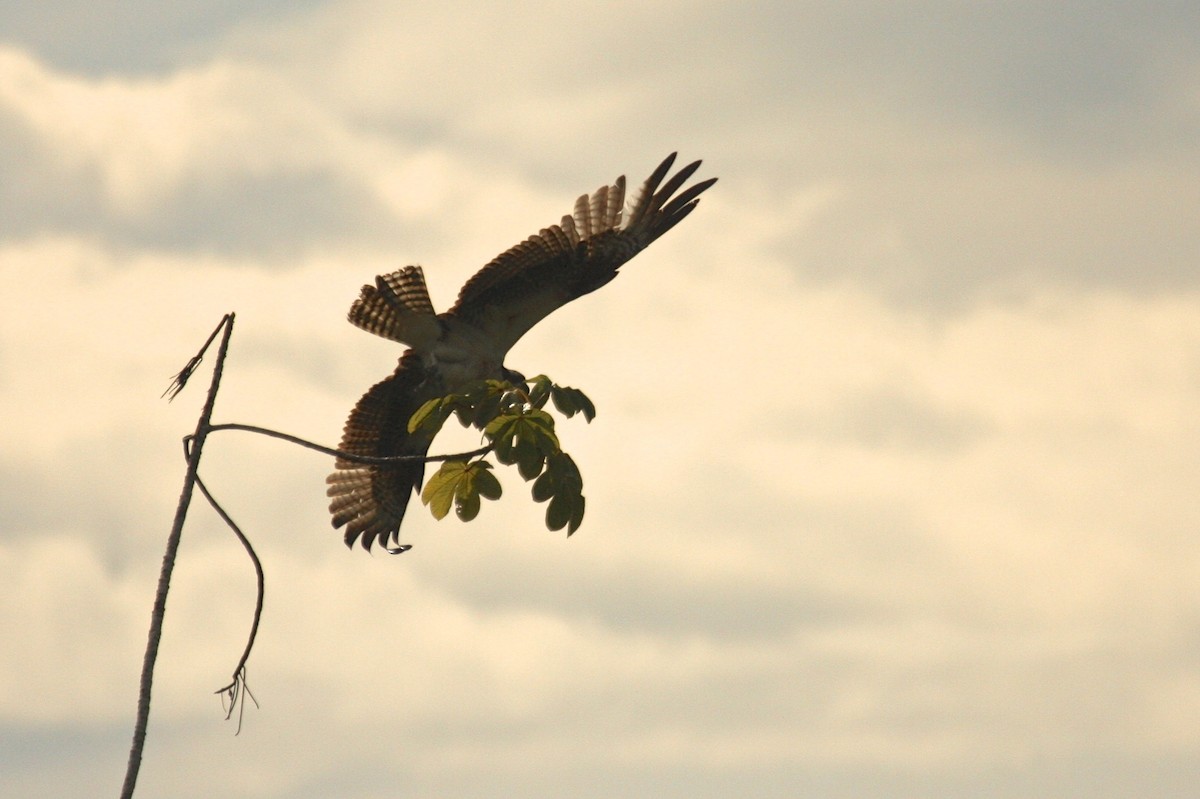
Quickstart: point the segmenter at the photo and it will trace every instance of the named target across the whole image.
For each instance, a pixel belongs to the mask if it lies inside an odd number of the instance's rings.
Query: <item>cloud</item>
[[[131,0],[117,6],[101,7],[86,3],[61,3],[52,8],[14,4],[0,9],[0,25],[8,41],[20,42],[40,59],[61,68],[91,75],[116,74],[129,76],[173,70],[180,61],[200,60],[211,53],[214,45],[228,30],[241,26],[270,24],[274,20],[316,6],[312,0],[281,2],[277,0],[209,0],[163,4],[145,0]]]
[[[404,229],[360,172],[338,161],[345,132],[317,113],[266,76],[221,62],[168,77],[129,83],[56,74],[19,52],[7,50],[0,59],[0,105],[7,110],[7,137],[15,144],[7,156],[15,175],[3,197],[8,239],[48,234],[93,235],[119,246],[293,258],[317,242],[393,236]]]
[[[0,49],[1,292],[0,427],[0,621],[10,654],[0,660],[0,736],[31,745],[2,746],[0,793],[36,785],[76,794],[120,773],[155,572],[183,473],[178,439],[193,428],[207,372],[170,406],[157,397],[225,311],[239,314],[217,415],[333,443],[359,394],[394,368],[396,348],[343,322],[361,283],[407,263],[424,263],[439,309],[481,263],[567,211],[574,196],[624,171],[635,181],[673,148],[721,178],[694,215],[626,268],[620,280],[551,317],[513,350],[509,365],[582,387],[598,402],[599,419],[560,430],[587,479],[588,519],[572,539],[549,533],[519,478],[473,524],[435,523],[417,506],[404,531],[415,550],[396,558],[345,551],[325,512],[326,458],[241,434],[214,434],[205,453],[204,478],[257,545],[268,570],[266,616],[249,676],[262,705],[235,739],[211,692],[227,680],[248,625],[254,583],[238,547],[198,499],[189,516],[164,641],[142,787],[150,795],[420,795],[973,794],[1186,795],[1196,741],[1195,470],[1199,297],[1190,266],[1197,232],[1190,210],[1195,49],[1180,36],[1194,12],[1165,5],[1071,16],[1024,4],[1004,9],[760,6],[737,12],[701,3],[476,11],[356,2],[244,15],[219,8],[193,31],[124,55],[101,37],[73,62],[29,32]]]

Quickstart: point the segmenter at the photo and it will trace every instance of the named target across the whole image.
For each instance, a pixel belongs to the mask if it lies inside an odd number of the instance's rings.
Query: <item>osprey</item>
[[[370,389],[357,403],[346,423],[340,449],[351,454],[370,456],[414,456],[412,461],[384,465],[364,464],[338,459],[335,472],[327,478],[333,527],[345,526],[345,543],[351,547],[360,536],[363,548],[396,540],[411,494],[419,490],[424,476],[424,460],[432,439],[428,434],[407,432],[409,419],[426,401],[453,393],[475,380],[495,378],[521,384],[525,377],[504,367],[505,354],[530,328],[557,308],[612,281],[621,266],[685,217],[696,207],[699,195],[716,182],[716,177],[696,184],[673,197],[702,163],[695,160],[663,183],[677,155],[673,152],[647,177],[625,213],[625,177],[577,199],[573,213],[498,256],[465,283],[453,308],[437,315],[430,300],[421,267],[413,265],[377,278],[374,285],[365,285],[348,314],[349,321],[361,329],[408,346],[393,374]]]

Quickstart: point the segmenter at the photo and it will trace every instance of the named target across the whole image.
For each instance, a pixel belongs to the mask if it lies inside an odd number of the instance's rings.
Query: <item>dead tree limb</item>
[[[196,427],[182,491],[165,551],[153,608],[140,682],[136,719],[128,764],[120,799],[132,799],[140,767],[148,723],[153,676],[162,630],[168,591],[184,524],[196,481],[203,445],[209,431],[209,427],[235,317],[233,313],[228,313],[221,321],[201,350],[175,379],[176,393],[188,379],[219,331],[224,328],[215,363],[208,394]]]

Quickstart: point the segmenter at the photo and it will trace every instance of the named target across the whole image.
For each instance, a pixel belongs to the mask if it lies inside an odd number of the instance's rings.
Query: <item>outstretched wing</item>
[[[352,324],[370,333],[420,349],[428,349],[441,335],[441,326],[436,317],[420,266],[408,266],[398,271],[377,277],[375,285],[364,285],[357,300],[352,305],[348,318]]]
[[[495,258],[464,285],[454,307],[443,316],[464,322],[482,331],[490,346],[501,358],[524,333],[557,308],[614,280],[619,267],[688,215],[698,203],[698,196],[716,181],[715,177],[697,184],[672,197],[700,166],[700,160],[687,165],[663,184],[677,154],[670,154],[640,188],[624,220],[625,177],[577,200],[573,215],[531,237]]]
[[[335,471],[327,478],[332,524],[336,528],[346,525],[345,542],[349,547],[362,535],[362,546],[369,550],[376,541],[382,546],[398,542],[398,531],[413,492],[419,490],[424,476],[424,460],[432,439],[427,436],[408,434],[407,424],[413,413],[427,400],[444,394],[436,376],[425,368],[419,356],[410,350],[404,353],[394,374],[373,387],[360,399],[346,423],[340,449],[353,454],[380,457],[408,455],[419,459],[390,465],[361,464],[338,458]]]

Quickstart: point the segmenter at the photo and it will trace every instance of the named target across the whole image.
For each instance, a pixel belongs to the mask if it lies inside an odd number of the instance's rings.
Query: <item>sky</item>
[[[346,324],[348,306],[374,275],[421,263],[438,309],[491,257],[568,213],[576,197],[625,174],[639,182],[672,150],[719,180],[689,218],[623,269],[620,279],[548,318],[512,349],[507,366],[585,389],[599,408],[595,422],[562,421],[559,434],[584,475],[588,515],[574,537],[549,532],[518,475],[500,471],[506,494],[468,525],[411,508],[401,557],[347,550],[328,522],[325,456],[247,433],[213,433],[201,475],[256,545],[266,571],[266,609],[248,674],[256,700],[236,736],[214,691],[229,681],[254,609],[254,574],[238,544],[198,496],[189,513],[168,605],[138,797],[344,797],[1191,797],[1200,767],[1200,506],[1193,487],[1200,472],[1200,7],[1193,2],[1049,3],[404,3],[352,0],[0,4],[0,571],[0,796],[116,796],[123,780],[154,588],[185,469],[180,440],[196,426],[208,371],[171,404],[159,396],[227,311],[238,315],[214,421],[261,425],[333,445],[361,392],[393,370],[399,347]],[[475,442],[459,430],[434,445],[439,452]]]

